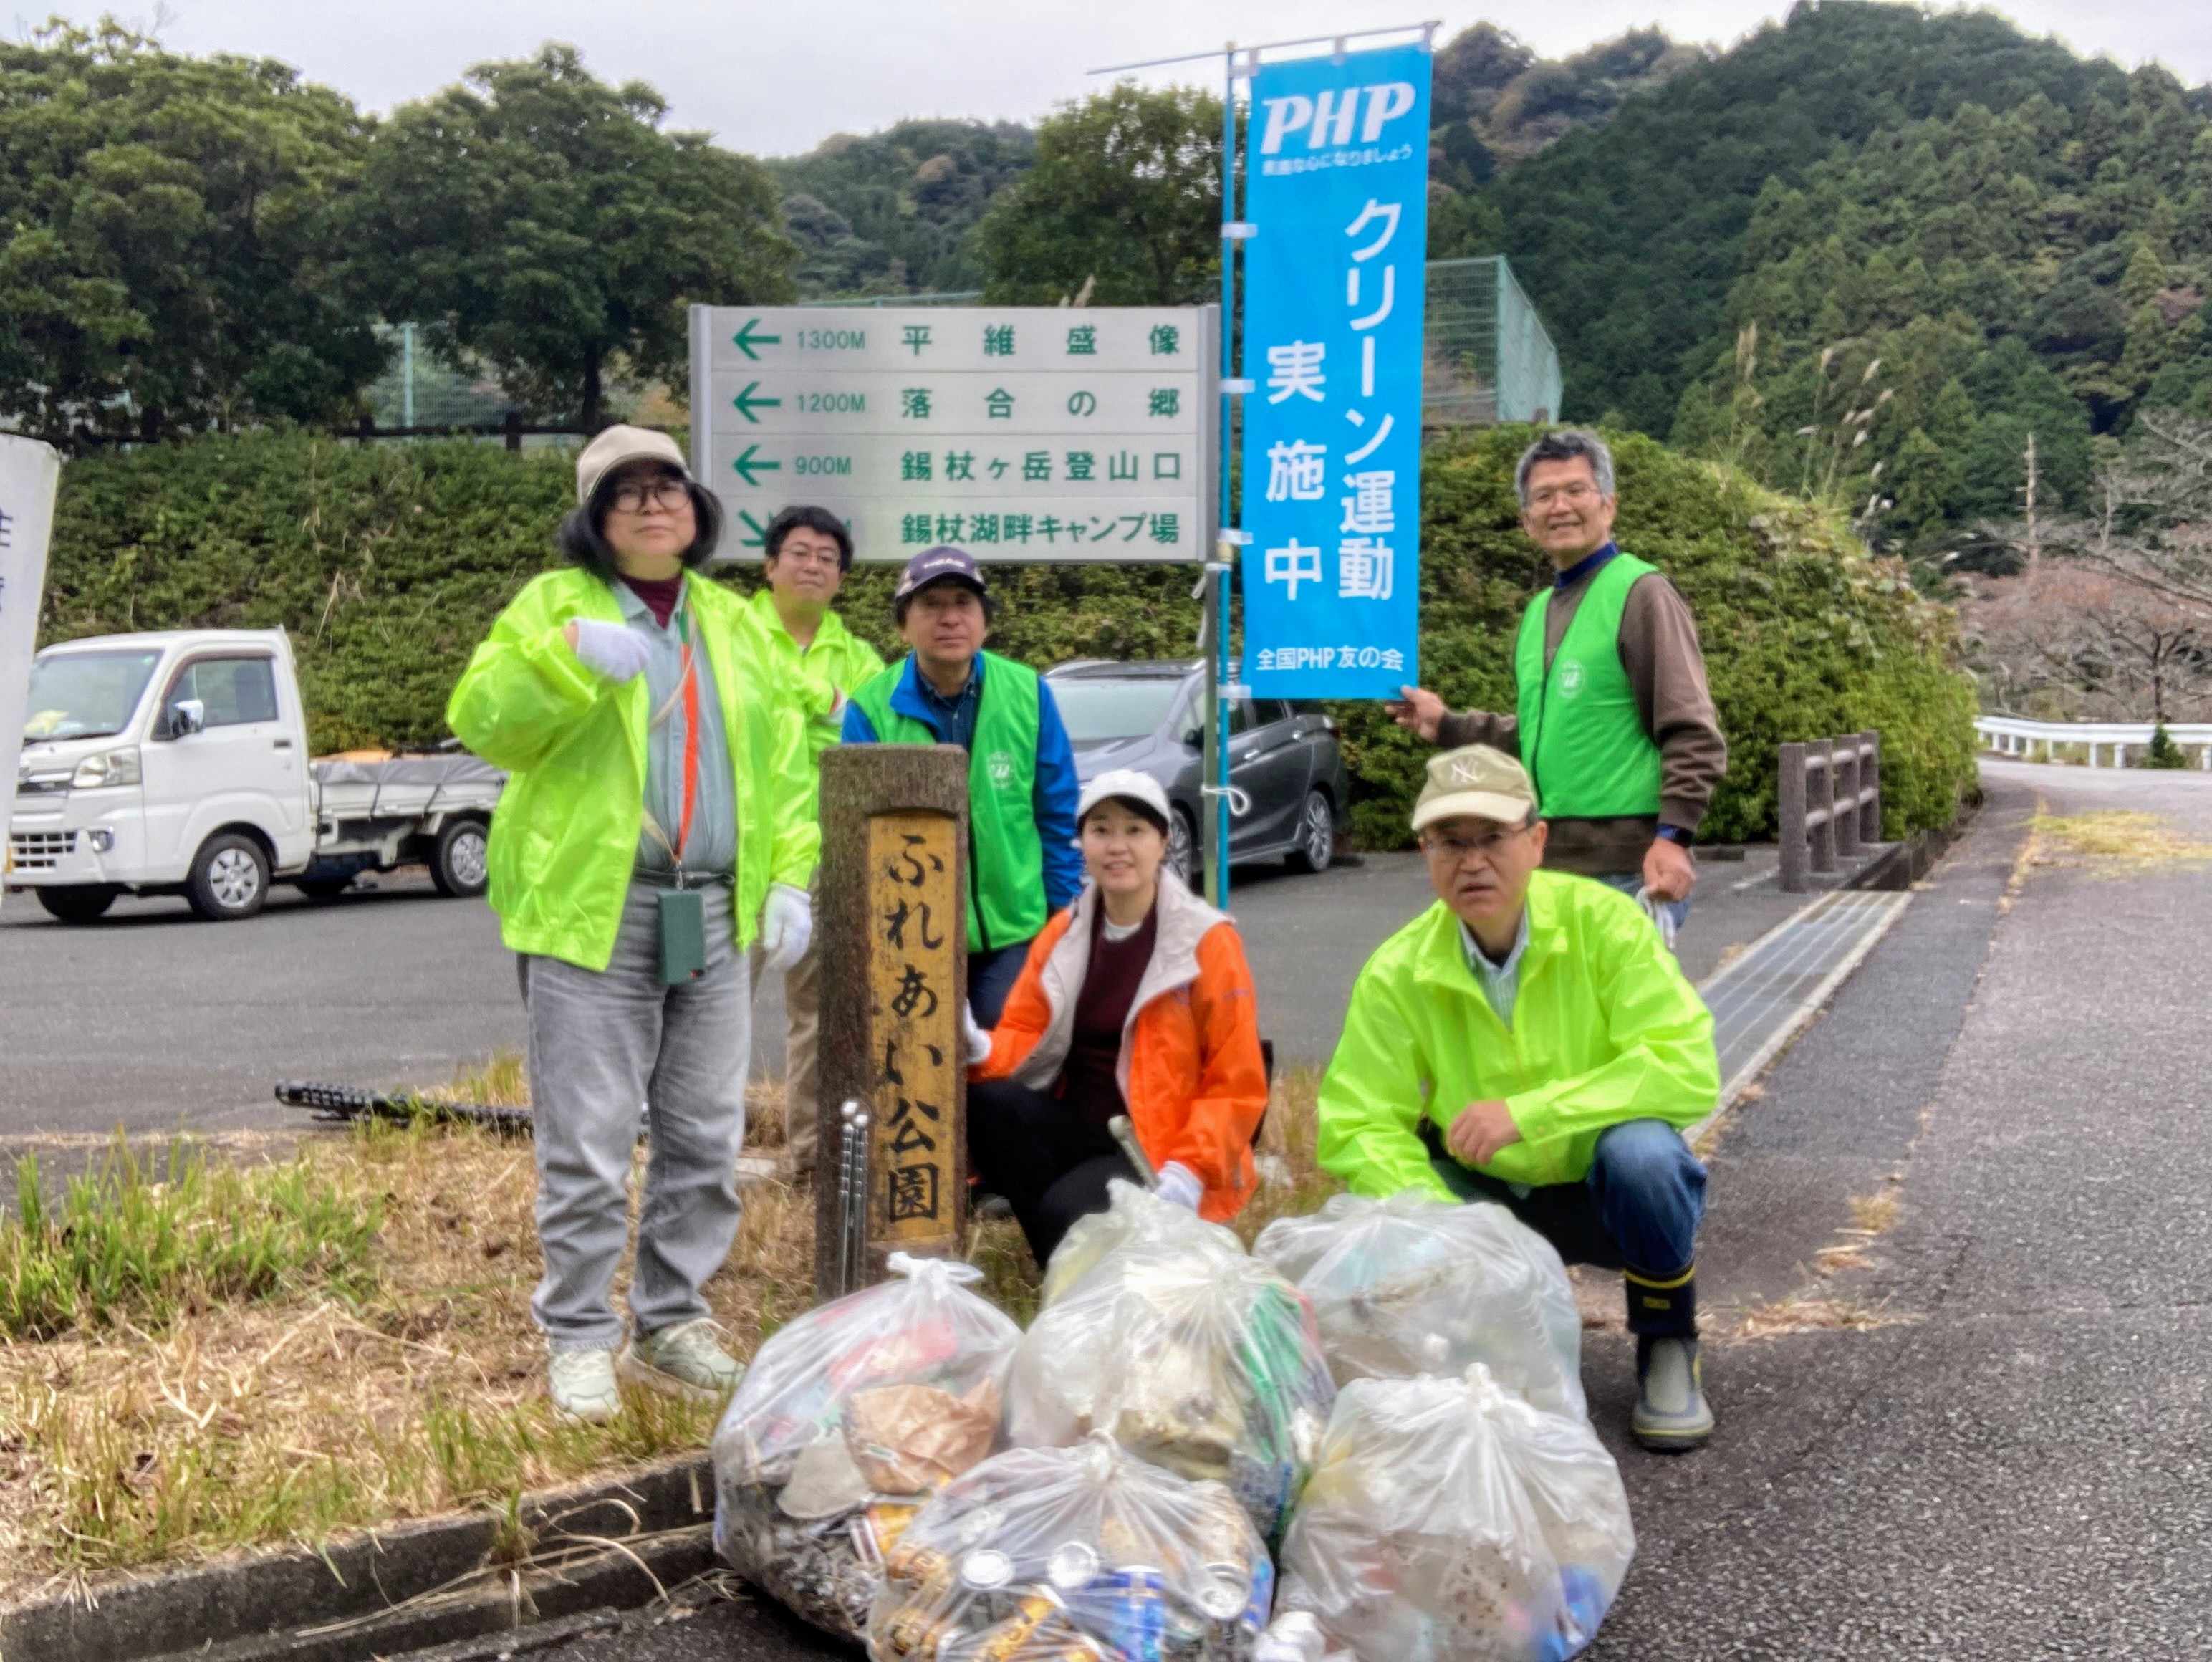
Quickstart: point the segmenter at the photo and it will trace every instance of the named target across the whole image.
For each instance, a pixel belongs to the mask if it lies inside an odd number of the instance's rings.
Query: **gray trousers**
[[[628,1233],[628,1188],[641,1104],[645,1104],[649,1148],[629,1304],[635,1331],[646,1335],[711,1313],[701,1289],[726,1261],[739,1221],[734,1167],[743,1145],[750,1011],[747,955],[734,950],[727,886],[707,889],[707,971],[696,980],[671,988],[659,980],[656,888],[633,883],[608,969],[597,973],[548,956],[521,959],[538,1178],[537,1222],[545,1273],[532,1299],[532,1314],[554,1350],[613,1349],[625,1336],[611,1292]]]

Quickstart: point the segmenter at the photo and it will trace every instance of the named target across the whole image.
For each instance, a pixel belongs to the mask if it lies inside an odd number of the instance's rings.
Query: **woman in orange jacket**
[[[1170,809],[1162,788],[1146,775],[1116,770],[1088,782],[1079,801],[1079,840],[1089,880],[1080,895],[1037,935],[995,1030],[986,1034],[969,1020],[969,1148],[972,1165],[1011,1204],[1041,1265],[1078,1217],[1106,1208],[1108,1180],[1139,1177],[1106,1128],[1115,1115],[1127,1114],[1158,1178],[1158,1192],[1218,1222],[1235,1216],[1255,1184],[1250,1143],[1268,1099],[1250,972],[1234,924],[1175,879],[1162,882]]]

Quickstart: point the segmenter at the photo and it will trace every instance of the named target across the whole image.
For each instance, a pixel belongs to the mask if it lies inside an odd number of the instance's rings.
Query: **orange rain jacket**
[[[1138,1138],[1155,1169],[1176,1160],[1197,1176],[1204,1189],[1200,1212],[1208,1221],[1225,1221],[1243,1208],[1256,1183],[1250,1142],[1268,1102],[1252,977],[1232,921],[1164,872],[1159,886],[1156,942],[1124,1029],[1116,1075]],[[1009,995],[988,1058],[969,1073],[978,1081],[1006,1079],[1042,1092],[1054,1090],[1070,1047],[1075,1007],[1088,968],[1093,913],[1101,903],[1096,886],[1087,884],[1073,904],[1054,916],[1031,944],[1022,975]]]

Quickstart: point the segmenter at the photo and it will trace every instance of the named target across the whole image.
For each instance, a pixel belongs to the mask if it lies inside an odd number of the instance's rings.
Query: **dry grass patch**
[[[2051,854],[2039,849],[2037,863],[2057,863],[2057,855],[2068,856],[2114,875],[2166,866],[2212,861],[2212,844],[2192,839],[2178,831],[2166,816],[2133,810],[2102,810],[2071,816],[2051,816],[2039,813],[2031,823],[2033,833]]]
[[[1893,1310],[1887,1301],[1874,1301],[1851,1296],[1809,1291],[1745,1311],[1737,1317],[1729,1336],[1738,1340],[1759,1340],[1817,1331],[1866,1330],[1913,1323],[1920,1318],[1916,1315]]]
[[[527,1313],[539,1266],[532,1221],[534,1176],[531,1146],[469,1129],[368,1127],[309,1141],[292,1158],[209,1181],[234,1197],[299,1189],[368,1235],[357,1258],[301,1264],[264,1286],[88,1317],[58,1336],[0,1342],[0,1597],[159,1562],[199,1559],[250,1546],[318,1541],[336,1531],[475,1507],[515,1513],[524,1492],[700,1446],[712,1431],[713,1411],[641,1391],[616,1424],[590,1428],[556,1420],[543,1391],[544,1348]],[[811,1300],[811,1204],[777,1184],[751,1187],[737,1250],[708,1294],[740,1355]]]

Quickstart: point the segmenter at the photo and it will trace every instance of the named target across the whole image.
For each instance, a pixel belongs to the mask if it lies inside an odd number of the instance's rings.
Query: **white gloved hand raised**
[[[782,974],[790,971],[803,957],[811,939],[811,899],[807,891],[787,884],[771,884],[762,910],[760,938],[764,969]]]
[[[963,1001],[963,1032],[965,1041],[967,1065],[972,1068],[981,1064],[990,1057],[994,1043],[992,1032],[981,1027],[974,1014],[971,1004]]]
[[[645,670],[649,657],[650,645],[642,635],[626,624],[587,618],[575,618],[567,625],[566,633],[569,645],[580,662],[619,683],[626,683]]]
[[[1162,1198],[1194,1211],[1197,1211],[1203,1192],[1203,1187],[1197,1176],[1180,1162],[1170,1161],[1159,1168],[1154,1192]]]

